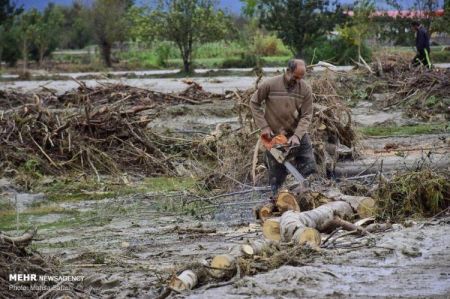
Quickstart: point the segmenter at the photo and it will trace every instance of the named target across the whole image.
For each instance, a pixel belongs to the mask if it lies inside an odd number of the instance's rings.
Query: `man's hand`
[[[300,145],[300,141],[297,135],[293,135],[289,138],[288,143],[292,146]]]
[[[268,138],[272,138],[273,134],[273,133],[272,129],[268,126],[264,128],[263,128],[261,132],[261,135],[265,136],[263,135],[270,137]]]

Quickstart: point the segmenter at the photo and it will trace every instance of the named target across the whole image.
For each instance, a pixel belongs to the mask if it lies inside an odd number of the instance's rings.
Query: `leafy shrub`
[[[233,57],[238,56],[245,52],[245,50],[240,44],[236,42],[219,41],[215,42],[206,43],[199,45],[196,49],[194,54],[196,58],[214,58],[229,57]]]
[[[237,68],[260,67],[264,62],[264,60],[258,56],[253,54],[242,54],[240,59],[232,58],[224,60],[222,64],[222,68]]]
[[[431,59],[432,63],[446,63],[450,62],[450,50],[446,49],[442,50],[439,50],[431,51]]]
[[[286,48],[280,39],[273,35],[266,35],[258,34],[254,39],[254,43],[253,45],[254,51],[257,55],[264,56],[289,55],[290,55],[290,51]]]
[[[327,61],[334,64],[339,65],[344,65],[351,64],[352,60],[357,60],[358,54],[358,50],[356,46],[350,44],[341,38],[339,37],[328,39],[325,37],[320,39],[319,39],[312,45],[305,49],[304,54],[305,58],[307,62],[313,64],[319,61]],[[371,50],[364,43],[361,48],[361,55],[368,63],[371,59]]]
[[[154,52],[156,56],[156,64],[159,66],[165,67],[167,66],[167,62],[170,57],[171,53],[171,49],[172,47],[170,43],[166,42],[162,42],[158,44],[155,49]]]

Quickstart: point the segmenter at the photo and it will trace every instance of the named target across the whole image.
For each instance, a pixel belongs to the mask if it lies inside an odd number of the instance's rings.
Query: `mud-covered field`
[[[86,276],[80,288],[94,298],[156,298],[173,275],[186,264],[207,259],[214,255],[229,252],[230,248],[245,241],[263,238],[260,225],[255,222],[252,209],[258,204],[266,202],[271,195],[267,187],[252,188],[246,184],[225,195],[193,192],[195,185],[190,178],[177,179],[171,178],[149,179],[137,176],[127,181],[127,195],[117,191],[110,185],[100,183],[91,189],[87,186],[80,186],[79,190],[58,194],[58,190],[68,190],[64,184],[73,184],[74,180],[47,176],[40,179],[44,186],[55,186],[56,181],[60,189],[51,190],[43,188],[27,190],[6,176],[0,180],[1,203],[0,231],[17,234],[31,225],[38,226],[38,234],[32,246],[46,256],[57,257],[62,274]],[[241,278],[224,285],[205,285],[186,293],[170,296],[196,298],[407,298],[450,298],[450,215],[448,209],[435,217],[424,219],[414,218],[394,224],[390,230],[361,237],[351,235],[340,238],[327,248],[320,248],[305,261],[299,260],[296,266],[286,265],[271,271]],[[336,180],[366,183],[381,173],[388,177],[400,170],[411,170],[426,166],[435,169],[449,169],[450,134],[448,130],[448,120],[437,118],[439,129],[428,133],[410,134],[406,133],[361,135],[357,145],[358,155],[355,160],[341,159],[336,163]],[[232,100],[217,100],[197,105],[186,103],[170,106],[162,110],[147,126],[156,132],[170,131],[189,136],[196,133],[207,134],[219,124],[226,123],[233,129],[238,128],[239,122]],[[423,121],[406,116],[400,108],[382,109],[373,101],[366,98],[352,106],[352,116],[358,128],[416,126],[429,125]],[[231,88],[247,88],[253,85],[254,77],[218,78],[213,81],[209,78],[198,79],[206,91],[222,92]],[[179,91],[183,83],[170,79],[134,79],[139,80],[156,80],[152,85],[146,81],[138,82],[138,85],[165,91]],[[2,83],[1,87],[14,88],[23,83]],[[322,234],[322,241],[329,236]]]

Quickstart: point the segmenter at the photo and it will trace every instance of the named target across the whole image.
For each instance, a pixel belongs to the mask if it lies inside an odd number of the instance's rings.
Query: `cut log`
[[[289,210],[298,211],[300,211],[300,209],[296,199],[294,195],[291,193],[287,191],[282,191],[284,192],[280,192],[276,200],[276,205],[279,211],[282,213]]]
[[[258,210],[258,216],[261,221],[265,221],[268,218],[272,217],[275,207],[273,204],[269,203],[264,205]]]
[[[266,239],[275,241],[279,241],[281,240],[280,229],[280,217],[275,217],[277,218],[270,218],[265,220],[263,224],[263,234]]]
[[[236,260],[239,255],[240,257],[240,253],[236,253],[234,254],[224,254],[215,256],[210,263],[211,271],[210,270],[211,275],[217,278],[220,278],[231,275],[236,269]]]
[[[337,190],[332,190],[322,193],[327,197],[336,201],[343,201],[349,203],[354,211],[362,218],[374,216],[375,212],[376,205],[374,199],[370,197],[360,196],[356,196],[346,195]]]
[[[263,241],[257,240],[258,241],[254,241],[248,244],[244,244],[241,246],[241,250],[245,255],[250,256],[257,255],[261,254],[265,246],[267,246],[267,243]]]
[[[177,292],[182,292],[188,290],[190,290],[196,286],[198,282],[198,278],[197,274],[190,270],[185,270],[179,275],[173,278],[172,279],[169,284],[169,288]]]
[[[292,240],[297,244],[303,245],[306,244],[312,247],[319,247],[321,243],[321,236],[318,230],[314,228],[305,227],[301,227],[296,230],[296,231],[293,236]]]
[[[281,240],[287,242],[291,241],[294,235],[299,228],[304,228],[306,227],[313,228],[320,231],[324,227],[327,222],[334,219],[334,215],[343,218],[349,218],[354,214],[350,204],[342,201],[337,201],[328,203],[310,211],[302,212],[288,211],[283,214],[280,220],[280,228]],[[299,241],[300,237],[298,236],[294,241]]]

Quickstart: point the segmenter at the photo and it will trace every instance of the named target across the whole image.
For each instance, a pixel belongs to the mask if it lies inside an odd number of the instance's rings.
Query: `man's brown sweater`
[[[261,84],[256,92],[252,96],[250,104],[254,119],[258,127],[262,129],[269,126],[275,134],[279,134],[284,130],[288,137],[294,134],[301,140],[304,134],[308,131],[313,112],[312,95],[311,87],[303,80],[296,84],[289,90],[284,74],[266,80]],[[265,108],[264,110],[262,104],[265,101]]]

